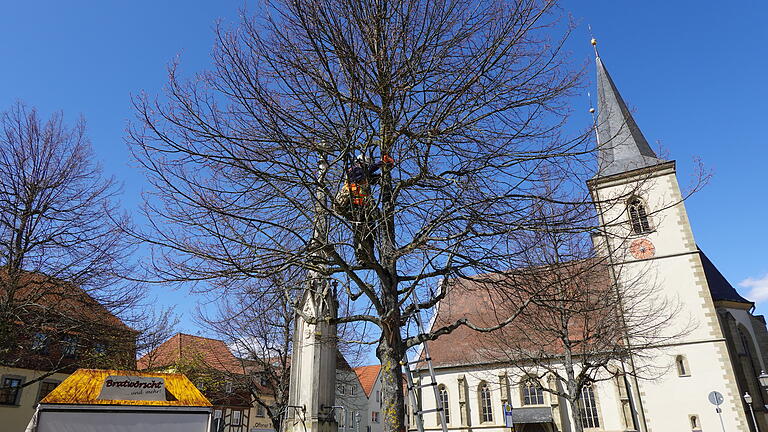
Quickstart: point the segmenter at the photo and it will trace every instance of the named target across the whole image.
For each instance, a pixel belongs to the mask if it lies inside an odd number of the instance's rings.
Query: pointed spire
[[[599,162],[597,177],[603,177],[663,163],[652,150],[636,123],[599,56],[596,49],[596,39],[591,39],[596,53],[598,105],[597,133],[599,150],[598,158]]]

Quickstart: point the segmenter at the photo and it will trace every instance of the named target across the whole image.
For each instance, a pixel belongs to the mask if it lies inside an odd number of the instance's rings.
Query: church
[[[675,335],[652,347],[629,353],[615,365],[626,373],[604,372],[602,378],[580,389],[577,417],[566,399],[544,389],[562,385],[549,373],[521,374],[527,366],[508,357],[492,355],[481,346],[485,335],[463,327],[428,344],[448,431],[503,432],[514,426],[516,432],[572,432],[577,418],[586,431],[768,431],[768,394],[759,381],[768,381],[768,333],[763,315],[753,315],[755,304],[739,294],[696,244],[677,179],[675,160],[663,160],[653,151],[639,128],[599,55],[596,56],[598,165],[597,174],[587,182],[604,235],[593,237],[594,251],[608,259],[606,273],[620,290],[643,281],[651,295],[668,305],[676,304],[665,331]],[[487,298],[473,293],[469,282],[459,281],[451,286],[432,318],[432,327],[463,317],[481,319],[483,314],[488,315]],[[425,430],[442,430],[440,415],[424,414]],[[420,409],[426,411],[439,405],[431,391],[424,393]],[[430,380],[427,369],[418,370],[418,380]],[[632,372],[641,369],[654,369],[652,376]],[[627,347],[635,342],[627,336]],[[551,357],[559,361],[556,351]]]

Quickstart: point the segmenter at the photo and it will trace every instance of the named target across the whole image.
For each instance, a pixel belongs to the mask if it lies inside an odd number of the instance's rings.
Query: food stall
[[[182,432],[205,432],[210,431],[211,404],[185,375],[177,374],[108,370],[79,369],[65,380],[41,401],[28,427],[26,432],[143,432],[147,431]]]

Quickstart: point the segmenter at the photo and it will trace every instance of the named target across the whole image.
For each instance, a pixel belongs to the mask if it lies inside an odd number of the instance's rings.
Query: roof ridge
[[[181,332],[177,332],[175,336],[177,335],[182,336],[188,336],[193,338],[204,339],[225,343],[223,340],[219,339],[202,336]]]

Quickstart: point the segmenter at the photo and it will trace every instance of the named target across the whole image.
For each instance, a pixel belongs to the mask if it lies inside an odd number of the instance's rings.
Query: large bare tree
[[[229,281],[264,278],[291,266],[337,281],[341,303],[350,302],[349,312],[338,317],[337,324],[358,322],[374,329],[377,355],[381,363],[386,430],[402,430],[404,419],[400,364],[408,348],[463,326],[481,329],[463,318],[420,336],[406,331],[407,320],[418,311],[432,308],[445,294],[446,280],[492,274],[519,266],[521,251],[516,236],[527,236],[542,225],[535,205],[553,199],[539,184],[556,179],[563,189],[579,190],[589,144],[584,133],[569,139],[562,130],[567,118],[567,99],[581,76],[569,68],[561,45],[570,28],[553,1],[302,0],[265,2],[254,17],[246,15],[235,29],[218,28],[213,68],[186,80],[172,64],[167,92],[160,101],[145,95],[134,100],[139,119],[130,128],[129,140],[153,187],[145,208],[155,230],[141,235],[157,247],[151,268],[162,281],[201,281],[200,290],[226,292]],[[386,162],[374,176],[348,182],[359,166],[358,155]],[[322,234],[313,240],[313,229],[321,219],[329,221]],[[493,328],[509,324],[526,302]],[[358,202],[348,195],[362,186]],[[295,308],[296,296],[287,301]],[[585,199],[582,191],[573,201]]]
[[[83,119],[67,126],[60,112],[45,120],[36,111],[19,102],[0,115],[0,269],[0,365],[27,367],[52,373],[80,366],[109,365],[133,368],[136,345],[144,342],[139,333],[113,317],[120,316],[130,323],[139,324],[137,309],[143,293],[138,285],[125,283],[123,277],[131,271],[132,243],[124,231],[129,219],[118,207],[115,198],[119,190],[114,179],[103,177],[99,166],[93,162],[93,155]]]

